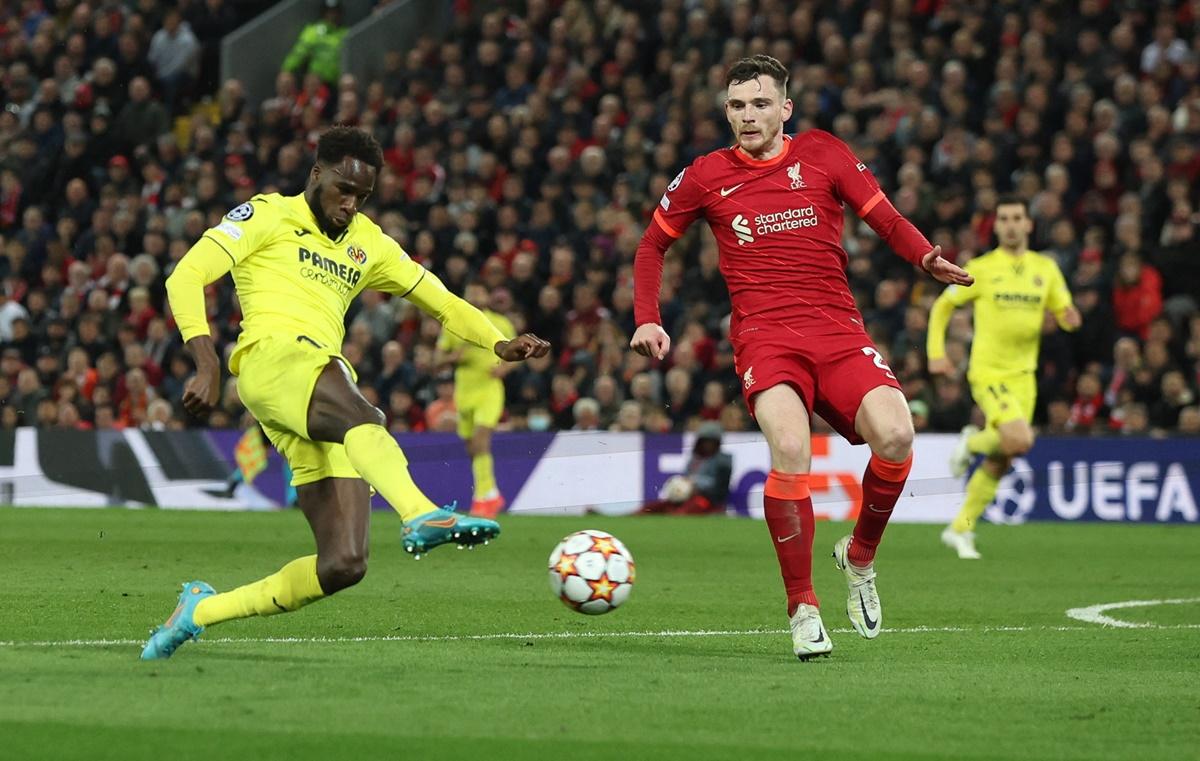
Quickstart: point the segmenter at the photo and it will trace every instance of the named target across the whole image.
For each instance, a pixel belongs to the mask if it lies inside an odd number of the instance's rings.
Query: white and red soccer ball
[[[549,558],[549,577],[551,588],[563,603],[575,611],[591,615],[607,613],[619,606],[628,598],[635,580],[635,564],[631,554],[621,541],[606,532],[595,530],[583,530],[567,536],[555,547]]]

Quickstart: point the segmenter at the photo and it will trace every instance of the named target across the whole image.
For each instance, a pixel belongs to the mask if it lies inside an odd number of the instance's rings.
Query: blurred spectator
[[[719,423],[710,421],[703,424],[698,428],[692,454],[682,474],[670,477],[662,489],[659,500],[643,505],[642,514],[666,513],[685,515],[724,514],[727,502],[732,474],[732,456],[720,450],[723,431]]]
[[[283,71],[297,74],[312,73],[328,86],[334,84],[340,76],[340,61],[342,41],[349,29],[342,26],[342,6],[340,0],[322,0],[322,19],[306,26],[283,62]]]
[[[155,70],[155,75],[169,111],[174,112],[180,97],[187,94],[194,82],[198,72],[200,45],[189,23],[183,20],[182,12],[177,7],[168,7],[164,13],[161,28],[152,36],[147,54],[147,58]]]

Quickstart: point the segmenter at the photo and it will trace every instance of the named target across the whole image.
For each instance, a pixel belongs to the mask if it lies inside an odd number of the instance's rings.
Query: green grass
[[[816,582],[836,647],[832,658],[801,664],[791,656],[776,565],[761,522],[705,519],[508,518],[502,540],[475,553],[441,549],[417,563],[401,553],[394,515],[376,515],[370,572],[362,585],[297,613],[221,625],[168,661],[137,661],[144,632],[171,612],[179,583],[198,576],[223,589],[264,575],[310,548],[306,525],[298,513],[226,514],[176,512],[0,509],[0,642],[0,671],[0,757],[18,759],[569,759],[793,759],[815,753],[824,759],[1193,759],[1200,744],[1200,628],[1200,603],[1115,611],[1109,615],[1161,628],[1108,629],[1067,619],[1067,608],[1126,600],[1200,597],[1196,528],[1147,526],[1035,525],[984,529],[981,563],[959,562],[938,545],[936,526],[891,526],[877,566],[888,631],[870,643],[847,630],[843,582],[826,554],[846,526],[818,525]],[[549,594],[544,563],[557,538],[585,526],[610,530],[627,543],[638,561],[638,583],[627,606],[599,619],[571,613]],[[434,639],[451,635],[556,632],[598,635],[572,638]],[[262,643],[266,637],[344,638],[411,636],[412,640]],[[628,636],[628,632],[760,630],[768,633],[703,636]],[[123,644],[55,646],[20,644],[73,639],[118,641]]]

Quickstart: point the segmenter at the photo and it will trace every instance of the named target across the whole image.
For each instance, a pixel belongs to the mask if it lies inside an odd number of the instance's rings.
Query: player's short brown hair
[[[763,54],[760,54],[741,59],[730,66],[726,78],[726,87],[736,84],[753,80],[762,75],[771,76],[778,84],[781,92],[786,99],[789,72],[780,61],[771,56]]]
[[[998,196],[995,207],[998,209],[1002,206],[1011,205],[1020,205],[1028,216],[1029,212],[1029,205],[1027,200],[1023,197],[1014,193],[1006,193]]]

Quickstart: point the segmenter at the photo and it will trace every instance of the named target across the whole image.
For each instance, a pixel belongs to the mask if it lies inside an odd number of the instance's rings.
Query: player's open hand
[[[1079,329],[1082,324],[1082,316],[1076,307],[1072,305],[1067,307],[1063,313],[1061,323],[1067,330],[1073,331]]]
[[[974,278],[963,269],[941,256],[941,245],[937,245],[922,258],[922,267],[935,279],[942,283],[968,286],[973,284]]]
[[[954,369],[953,365],[949,359],[945,357],[928,360],[928,372],[932,375],[936,376],[941,375],[949,376],[954,373]]]
[[[670,337],[660,325],[652,323],[646,323],[637,327],[630,343],[631,348],[636,352],[644,356],[655,358],[660,360],[665,358],[670,349],[671,343]]]
[[[182,398],[182,403],[187,412],[196,417],[206,417],[216,405],[219,398],[220,388],[220,370],[218,364],[203,364],[197,371],[186,383]]]
[[[546,356],[551,347],[550,343],[530,333],[525,333],[512,340],[498,342],[494,349],[497,356],[506,361],[514,362],[536,357]]]

